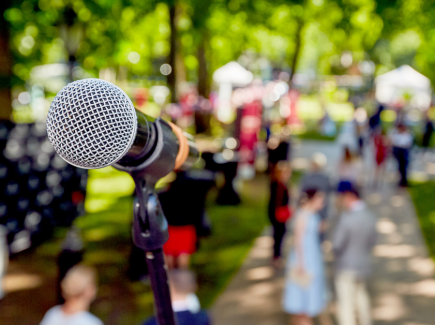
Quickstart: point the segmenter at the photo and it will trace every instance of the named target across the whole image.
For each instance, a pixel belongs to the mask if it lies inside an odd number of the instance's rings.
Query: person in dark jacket
[[[408,187],[408,181],[407,177],[410,159],[410,154],[414,140],[412,135],[405,124],[399,124],[396,129],[392,132],[390,136],[393,154],[397,161],[398,165],[398,169],[400,176],[399,187]]]
[[[287,185],[291,175],[291,169],[287,162],[282,161],[276,165],[273,171],[270,189],[270,199],[268,209],[268,213],[273,229],[273,236],[274,240],[273,251],[273,265],[279,267],[281,263],[281,247],[284,236],[286,232],[286,227],[285,220],[280,219],[277,213],[279,213],[279,209],[289,209],[290,213],[289,202],[289,196],[288,185]]]
[[[214,184],[214,174],[205,170],[192,170],[188,172],[178,172],[176,180],[172,182],[168,190],[159,194],[160,202],[165,216],[168,222],[169,240],[164,244],[163,249],[166,257],[166,261],[169,269],[178,268],[189,269],[190,257],[197,249],[197,240],[204,231],[204,227],[208,223],[204,220],[205,216],[205,202],[207,193]]]
[[[172,307],[179,325],[211,325],[210,319],[207,313],[201,309],[199,301],[194,293],[197,286],[193,272],[186,270],[172,270],[168,273],[171,295]],[[152,317],[143,324],[145,325],[158,325],[156,318]]]
[[[381,125],[381,114],[384,110],[384,106],[383,105],[379,105],[375,113],[370,117],[369,121],[369,125],[371,132],[372,133],[376,132],[376,131]]]
[[[428,113],[427,112],[425,117],[424,124],[425,122],[424,131],[422,142],[422,146],[424,150],[427,150],[430,144],[433,132],[434,132],[434,127],[432,121],[428,115]]]

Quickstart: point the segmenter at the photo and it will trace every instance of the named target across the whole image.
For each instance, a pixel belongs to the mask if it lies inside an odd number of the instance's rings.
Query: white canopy
[[[376,92],[376,99],[380,102],[388,105],[393,105],[401,100],[405,94],[411,95],[411,105],[417,108],[425,109],[429,107],[431,100],[431,83],[429,79],[408,65],[404,65],[398,68],[381,75],[375,78]]]
[[[64,63],[57,63],[53,64],[49,64],[37,66],[33,67],[30,73],[30,79],[31,83],[41,85],[47,90],[56,93],[61,89],[68,83],[69,71],[70,68],[68,64]],[[80,79],[94,77],[78,66],[73,69],[73,74],[76,79]]]
[[[253,79],[253,74],[247,70],[238,63],[234,61],[232,61],[216,70],[213,74],[213,80],[218,83],[222,84],[223,83],[231,84],[235,86],[245,86],[251,83]]]

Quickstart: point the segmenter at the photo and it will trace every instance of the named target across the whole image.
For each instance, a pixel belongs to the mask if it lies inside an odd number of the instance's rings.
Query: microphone
[[[100,168],[111,165],[120,170],[128,172],[132,176],[136,186],[136,195],[133,212],[133,240],[136,246],[142,248],[146,253],[146,259],[149,270],[151,284],[154,294],[158,322],[162,325],[176,325],[172,309],[162,246],[168,240],[168,225],[154,188],[158,179],[168,174],[171,170],[190,167],[199,156],[196,146],[191,137],[176,126],[161,119],[153,119],[136,110],[128,96],[118,87],[108,82],[97,79],[84,79],[70,83],[59,91],[49,109],[46,126],[49,140],[60,157],[72,165],[87,169]]]
[[[167,159],[165,163],[171,166],[170,170],[190,167],[195,162],[199,155],[191,136],[185,133],[174,124],[166,122],[161,119],[154,119],[136,110],[128,96],[118,87],[104,80],[89,78],[70,83],[59,91],[52,103],[49,110],[47,120],[47,131],[49,139],[58,155],[73,166],[88,169],[94,169],[114,165],[115,168],[131,172],[142,168],[147,159],[151,157],[159,142],[159,128],[172,130],[172,134],[160,135],[165,145],[175,147],[177,154]]]

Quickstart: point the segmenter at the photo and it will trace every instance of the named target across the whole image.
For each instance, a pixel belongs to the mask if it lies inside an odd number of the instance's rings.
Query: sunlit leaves
[[[79,64],[96,75],[99,69],[126,67],[131,75],[160,75],[158,68],[170,52],[169,7],[176,4],[177,12],[176,24],[179,55],[187,70],[188,81],[195,81],[199,62],[197,58],[198,48],[204,45],[207,61],[207,69],[211,72],[231,60],[236,60],[245,52],[255,53],[257,57],[267,59],[274,67],[289,68],[300,38],[302,54],[299,66],[301,70],[322,74],[335,73],[345,73],[345,69],[339,70],[341,54],[346,51],[352,52],[354,60],[371,59],[377,64],[377,73],[382,72],[404,63],[412,65],[435,80],[435,0],[206,0],[32,0],[22,1],[16,0],[3,14],[9,25],[11,37],[11,47],[15,55],[14,73],[24,80],[32,66],[39,64],[65,62],[69,59],[64,43],[60,38],[59,27],[67,22],[85,29],[84,36],[76,54]],[[131,62],[127,57],[134,52],[140,56],[140,60]]]
[[[401,56],[405,56],[410,54],[414,54],[418,49],[421,43],[421,37],[416,31],[412,30],[408,30],[398,34],[393,38],[390,44],[391,52],[392,55],[397,57]]]

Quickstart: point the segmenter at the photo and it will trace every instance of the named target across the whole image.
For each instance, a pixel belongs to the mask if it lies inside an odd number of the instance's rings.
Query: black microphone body
[[[189,140],[178,127],[159,118],[153,119],[136,110],[128,96],[119,88],[112,84],[98,79],[84,79],[69,84],[60,91],[52,102],[47,119],[47,131],[49,139],[59,156],[72,165],[86,169],[101,168],[110,165],[131,175],[136,185],[136,197],[134,202],[133,239],[135,245],[144,250],[150,274],[151,283],[155,298],[156,316],[160,325],[176,325],[172,309],[162,247],[168,238],[168,225],[155,190],[155,183],[174,169],[187,168],[192,165],[199,155],[194,142]]]

